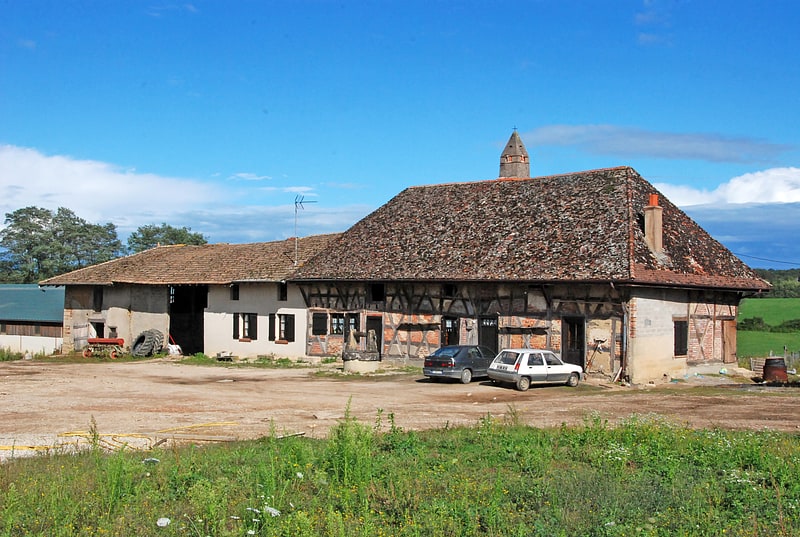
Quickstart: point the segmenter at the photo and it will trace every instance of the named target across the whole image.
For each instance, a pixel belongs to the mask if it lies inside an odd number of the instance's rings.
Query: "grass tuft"
[[[0,535],[306,535],[310,536],[381,535],[416,536],[549,535],[720,535],[798,535],[800,528],[800,440],[794,435],[765,431],[694,430],[654,416],[635,416],[615,426],[597,416],[589,416],[581,426],[540,429],[523,425],[512,407],[503,421],[486,414],[473,426],[424,431],[405,431],[380,411],[373,425],[361,423],[350,415],[349,404],[344,418],[325,439],[269,436],[259,440],[205,447],[172,448],[144,453],[126,450],[108,454],[94,449],[75,455],[54,454],[12,461],[0,466]]]

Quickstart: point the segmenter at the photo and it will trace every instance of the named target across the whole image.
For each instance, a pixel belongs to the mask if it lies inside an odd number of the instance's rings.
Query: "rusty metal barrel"
[[[764,363],[762,379],[766,382],[788,382],[787,368],[783,358],[767,358]]]

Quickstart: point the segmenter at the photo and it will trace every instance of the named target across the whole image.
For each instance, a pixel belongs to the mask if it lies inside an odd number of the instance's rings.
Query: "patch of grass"
[[[473,426],[423,431],[403,431],[380,412],[372,427],[354,420],[348,413],[327,439],[266,437],[260,440],[206,447],[175,448],[143,453],[124,450],[107,455],[96,449],[74,456],[54,455],[18,460],[0,466],[0,536],[25,535],[288,535],[324,536],[367,535],[384,536],[581,535],[604,536],[639,535],[679,535],[718,536],[722,527],[728,535],[800,535],[800,439],[793,435],[764,431],[693,430],[652,416],[636,416],[615,427],[596,417],[589,417],[582,426],[539,429],[522,425],[519,413],[511,408],[509,420],[498,420],[487,414]]]
[[[294,359],[286,357],[280,357],[272,354],[268,355],[260,355],[256,359],[246,360],[239,360],[235,358],[227,359],[219,359],[200,353],[191,356],[182,358],[181,364],[212,366],[217,366],[229,368],[257,368],[280,369],[311,368],[320,367],[307,361],[300,359]]]
[[[756,320],[761,319],[770,330],[758,331],[737,329],[737,354],[740,366],[749,368],[751,357],[768,357],[771,353],[777,356],[783,356],[784,348],[789,352],[797,353],[800,349],[800,331],[788,331],[782,332],[772,331],[772,327],[778,327],[793,320],[800,319],[800,298],[767,298],[763,299],[746,299],[742,301],[737,319],[742,326],[748,324],[741,322],[747,319]],[[750,323],[756,325],[759,323]]]
[[[742,301],[740,305],[738,317],[739,320],[751,318],[761,318],[766,323],[772,326],[778,326],[787,321],[795,319],[800,319],[800,298],[766,298],[756,299],[750,298]]]
[[[0,348],[0,362],[5,361],[14,361],[23,359],[24,355],[23,353],[12,351],[7,348]]]
[[[800,332],[786,333],[772,332],[737,331],[737,355],[741,358],[747,359],[747,367],[749,367],[749,357],[765,357],[770,356],[770,352],[777,356],[783,356],[785,345],[789,352],[796,352],[800,351]]]

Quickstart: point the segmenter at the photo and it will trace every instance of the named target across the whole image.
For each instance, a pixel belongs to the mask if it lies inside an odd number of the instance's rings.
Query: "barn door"
[[[586,352],[585,329],[585,320],[581,317],[566,317],[562,319],[562,360],[565,362],[585,367],[584,363]]]
[[[481,317],[479,320],[479,325],[478,344],[490,348],[494,353],[498,353],[498,320],[496,316],[492,317]]]
[[[455,317],[448,317],[446,316],[442,318],[441,339],[441,346],[455,345],[459,345],[459,319]]]
[[[169,288],[169,307],[170,333],[176,344],[180,345],[184,355],[191,355],[204,351],[204,310],[207,306],[208,287],[204,285],[197,286],[173,286]]]
[[[372,332],[375,334],[375,338],[376,350],[379,356],[382,354],[383,332],[383,320],[382,316],[368,315],[366,319],[366,329],[368,336],[368,342],[369,340],[369,333]],[[372,349],[368,348],[365,350],[371,351]]]
[[[723,363],[732,363],[737,362],[736,328],[736,320],[722,320],[722,341]]]

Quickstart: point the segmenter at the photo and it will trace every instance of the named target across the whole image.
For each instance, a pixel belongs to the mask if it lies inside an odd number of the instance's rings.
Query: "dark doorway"
[[[369,332],[374,331],[376,342],[376,348],[379,358],[382,354],[383,328],[383,321],[382,316],[368,315],[366,319],[366,330],[368,335],[367,344],[369,344]],[[367,348],[366,350],[371,351],[372,349]]]
[[[169,301],[170,335],[176,344],[180,346],[184,355],[191,355],[204,352],[204,310],[207,306],[207,298],[208,290],[207,286],[201,285],[199,286],[172,286],[169,290]]]
[[[498,320],[496,316],[494,317],[483,317],[479,318],[479,323],[478,344],[490,349],[497,354],[498,350]]]
[[[584,361],[586,352],[585,329],[585,320],[581,317],[564,317],[562,320],[562,358],[564,362],[573,364],[585,367]]]
[[[455,345],[459,345],[459,319],[455,317],[445,317],[442,318],[441,339],[441,346]]]

